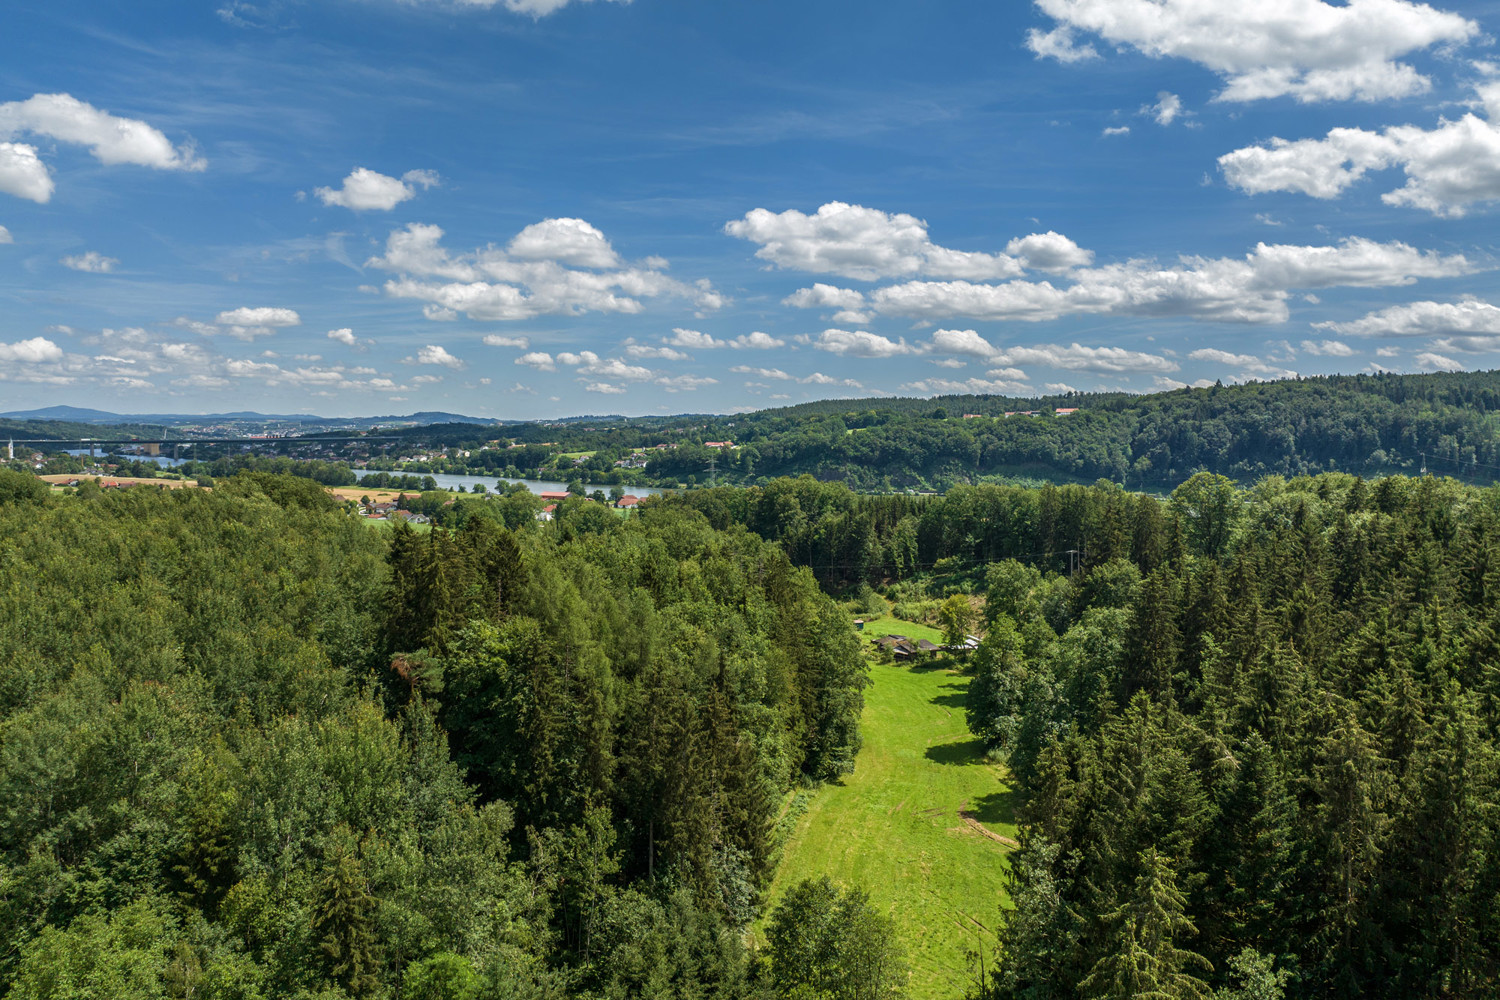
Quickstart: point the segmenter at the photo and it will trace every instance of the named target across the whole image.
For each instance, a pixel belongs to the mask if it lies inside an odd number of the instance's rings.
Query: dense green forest
[[[900,948],[859,887],[804,881],[764,913],[789,796],[855,768],[866,671],[849,619],[862,606],[981,634],[963,709],[971,729],[1009,769],[1020,833],[999,933],[975,968],[974,999],[1488,997],[1500,990],[1500,535],[1500,490],[1429,477],[1267,476],[1248,489],[1204,471],[1159,499],[1115,486],[969,486],[940,497],[862,495],[809,477],[651,498],[628,520],[584,499],[564,502],[551,523],[480,497],[459,502],[433,532],[375,531],[349,515],[313,480],[247,469],[205,490],[52,493],[36,479],[0,470],[0,982],[5,997],[696,997],[897,998],[904,984]],[[766,934],[758,951],[745,931],[758,919]]]
[[[56,497],[35,479],[0,470],[0,992],[9,997],[217,997],[740,996],[755,988],[740,929],[755,916],[774,860],[776,808],[793,783],[838,777],[853,765],[865,670],[842,612],[779,549],[742,530],[722,532],[682,510],[599,519],[580,500],[553,523],[511,532],[477,506],[458,531],[378,533],[343,512],[314,481],[247,471],[206,491],[99,491]],[[755,966],[759,981],[798,981],[795,934],[785,959]]]
[[[1500,492],[1432,478],[1269,477],[1248,490],[1202,472],[1176,488],[1165,503],[1113,487],[966,487],[941,498],[863,497],[807,479],[750,490],[697,490],[666,501],[779,535],[790,555],[838,587],[906,576],[889,589],[901,614],[941,619],[954,595],[982,594],[986,637],[972,660],[967,712],[971,727],[1008,766],[1019,800],[1021,843],[1008,878],[1017,909],[1006,917],[995,964],[974,991],[981,998],[1270,997],[1490,997],[1500,991],[1500,745]]]
[[[1261,996],[1279,982],[1295,997],[1482,997],[1500,991],[1500,817],[1496,813],[1500,680],[1496,604],[1500,594],[1499,493],[1428,478],[1365,482],[1345,475],[1266,482],[1244,496],[1203,477],[1178,489],[1171,536],[1096,541],[1099,562],[1070,578],[1046,576],[1015,560],[989,567],[988,631],[968,698],[971,726],[1007,758],[1021,800],[1022,844],[1010,872],[1017,911],[1006,925],[1001,962],[988,994],[997,997],[1195,996],[1237,977],[1246,996]]]

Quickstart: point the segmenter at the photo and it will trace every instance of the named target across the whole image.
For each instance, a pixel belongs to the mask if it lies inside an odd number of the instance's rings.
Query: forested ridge
[[[1500,439],[1495,424],[1500,402],[1500,372],[1459,373],[1330,376],[1184,389],[1149,394],[1079,393],[1032,398],[965,395],[924,398],[834,399],[728,416],[698,415],[519,424],[498,428],[453,423],[400,431],[409,442],[450,447],[448,455],[411,465],[404,471],[570,478],[601,482],[637,475],[656,485],[760,484],[805,474],[867,492],[938,490],[989,481],[1087,483],[1106,478],[1134,490],[1166,493],[1197,470],[1224,474],[1246,485],[1266,475],[1302,475],[1338,470],[1368,477],[1426,471],[1486,483],[1500,478]],[[497,433],[511,446],[480,448]],[[633,459],[645,463],[638,473],[616,465]]]
[[[805,474],[871,491],[920,487],[942,489],[991,477],[1061,482],[1109,479],[1135,489],[1166,492],[1196,471],[1216,472],[1248,484],[1267,474],[1300,475],[1334,470],[1369,475],[1422,469],[1487,482],[1500,477],[1500,440],[1494,415],[1500,404],[1500,372],[1413,375],[1331,376],[1179,390],[1149,394],[1078,394],[1029,399],[982,396],[827,401],[712,420],[701,429],[701,440],[731,439],[734,451],[682,447],[654,459],[650,474],[705,481],[705,462],[711,451],[719,455],[719,470],[737,482]],[[1065,416],[1054,415],[1058,408],[1077,410]],[[1005,414],[1033,410],[1036,416]]]
[[[862,495],[809,477],[651,498],[628,520],[584,500],[565,501],[553,522],[510,520],[505,505],[473,499],[432,533],[376,532],[347,515],[311,480],[245,470],[212,490],[51,493],[33,478],[0,471],[0,990],[18,997],[899,997],[905,976],[889,920],[868,907],[859,888],[805,881],[767,907],[788,795],[854,768],[866,670],[848,622],[862,606],[984,635],[967,660],[967,724],[1010,772],[1022,846],[1009,858],[1009,898],[970,991],[975,998],[1490,997],[1500,988],[1500,616],[1500,491],[1432,477],[1270,476],[1249,488],[1200,472],[1160,499],[1113,486],[964,486],[939,497]],[[766,936],[757,952],[745,931],[759,918]]]

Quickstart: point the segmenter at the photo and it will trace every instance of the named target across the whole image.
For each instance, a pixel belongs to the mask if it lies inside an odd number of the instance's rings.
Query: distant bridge
[[[81,449],[88,448],[91,455],[101,448],[108,449],[125,446],[144,448],[148,455],[159,455],[163,447],[179,448],[184,445],[267,445],[399,441],[407,439],[396,437],[351,436],[330,437],[326,436],[286,437],[226,437],[214,438],[192,437],[163,437],[155,438],[103,439],[99,438],[39,439],[8,438],[10,457],[14,458],[13,451],[15,446],[46,447],[52,450]]]

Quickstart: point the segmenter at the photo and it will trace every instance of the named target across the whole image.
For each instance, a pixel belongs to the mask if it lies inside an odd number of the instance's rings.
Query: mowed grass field
[[[960,996],[971,975],[964,952],[978,949],[981,938],[987,959],[992,957],[994,931],[1006,896],[1002,885],[1007,856],[1016,837],[1011,799],[1001,769],[983,760],[981,744],[970,736],[964,719],[963,696],[969,680],[940,660],[910,665],[872,663],[862,727],[864,744],[852,776],[818,790],[788,837],[767,910],[788,886],[826,873],[837,882],[863,887],[875,907],[892,917],[912,964],[912,996],[916,999]],[[926,638],[931,630],[886,617],[869,624],[862,636],[865,641],[888,632]]]

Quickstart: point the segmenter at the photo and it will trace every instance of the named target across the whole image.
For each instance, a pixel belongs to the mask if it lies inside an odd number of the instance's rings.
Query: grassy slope
[[[912,994],[916,999],[960,996],[969,977],[965,951],[976,949],[980,927],[993,932],[1005,894],[1001,884],[1008,847],[980,835],[958,815],[965,807],[993,833],[1015,838],[1009,790],[1002,784],[999,769],[982,761],[979,743],[968,734],[961,703],[968,679],[941,667],[873,664],[863,720],[864,744],[853,776],[818,791],[790,835],[771,893],[773,901],[790,884],[826,873],[839,882],[864,887],[877,909],[892,915],[913,966]],[[911,635],[923,628],[885,617],[866,629],[873,636],[889,632]],[[993,933],[984,933],[985,952],[992,948]]]

